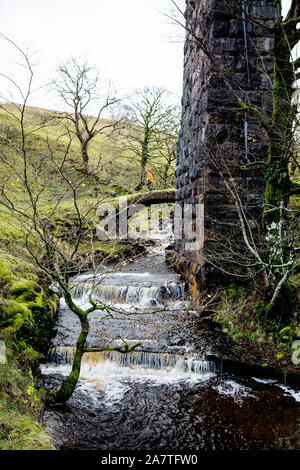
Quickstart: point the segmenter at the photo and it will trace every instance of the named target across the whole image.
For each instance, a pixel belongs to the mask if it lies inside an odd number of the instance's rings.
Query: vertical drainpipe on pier
[[[248,49],[247,25],[246,20],[246,1],[248,0],[243,0],[242,9],[243,30],[244,36],[245,54],[247,74],[247,81],[248,91],[250,88],[251,83],[250,80],[249,56]],[[245,146],[244,161],[246,165],[249,162],[248,157],[248,113],[246,109],[244,112],[244,144]],[[245,184],[246,191],[244,208],[247,209],[247,180],[246,171],[247,170],[243,169],[243,176]],[[245,95],[246,98],[246,92]]]

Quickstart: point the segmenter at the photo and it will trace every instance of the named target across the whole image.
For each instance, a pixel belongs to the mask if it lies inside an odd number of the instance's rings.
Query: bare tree
[[[162,127],[162,131],[159,135],[158,149],[159,157],[154,163],[154,167],[158,177],[164,187],[170,187],[174,182],[175,178],[175,174],[177,151],[177,146],[180,123],[180,114],[181,110],[179,106],[174,106],[170,112]]]
[[[101,134],[109,134],[113,132],[118,124],[116,121],[108,120],[102,120],[103,112],[110,109],[119,102],[109,84],[105,98],[101,96],[99,89],[99,78],[94,67],[86,61],[80,62],[73,58],[70,61],[58,66],[58,74],[57,79],[53,81],[54,88],[61,100],[66,106],[68,110],[62,114],[61,118],[65,120],[68,133],[75,136],[79,142],[83,166],[83,174],[88,175],[90,170],[89,165],[90,161],[89,146],[94,137]]]
[[[146,88],[136,90],[135,94],[131,97],[128,104],[124,106],[125,110],[127,126],[125,130],[122,134],[122,138],[126,141],[121,144],[125,152],[129,155],[133,155],[140,165],[140,175],[136,190],[141,190],[145,177],[145,169],[150,162],[152,163],[159,157],[170,159],[170,136],[171,122],[174,122],[174,118],[176,106],[171,105],[168,99],[168,93],[166,89],[159,87]],[[172,136],[171,140],[174,140]]]

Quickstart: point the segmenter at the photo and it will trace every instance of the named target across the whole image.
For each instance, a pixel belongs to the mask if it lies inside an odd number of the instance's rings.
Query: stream
[[[103,266],[96,276],[91,273],[84,273],[73,280],[73,297],[80,307],[89,306],[88,298],[92,291],[94,300],[114,307],[116,311],[97,311],[89,314],[90,330],[86,347],[103,349],[98,352],[86,352],[83,357],[80,378],[72,397],[64,406],[48,406],[44,413],[44,422],[57,447],[64,450],[291,450],[300,450],[300,393],[272,380],[239,377],[223,373],[221,361],[215,362],[206,358],[217,355],[226,345],[226,338],[222,331],[208,322],[202,321],[190,305],[182,278],[166,263],[164,249],[172,240],[172,226],[168,220],[160,230],[160,240],[148,247],[145,255],[119,267]],[[57,390],[63,379],[70,371],[77,337],[80,330],[79,320],[61,300],[55,335],[50,349],[47,363],[41,365],[41,374],[44,387],[52,391]],[[132,352],[126,354],[113,350],[102,350],[108,347],[121,347],[125,342],[131,347],[139,343]]]

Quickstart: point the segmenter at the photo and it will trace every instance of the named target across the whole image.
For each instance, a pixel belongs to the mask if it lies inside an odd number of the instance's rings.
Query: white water
[[[101,388],[114,401],[123,397],[125,388],[124,381],[132,381],[136,382],[151,381],[153,385],[163,383],[174,383],[182,381],[191,382],[200,382],[207,379],[219,371],[215,363],[206,360],[202,355],[191,353],[188,346],[179,347],[181,353],[175,354],[146,351],[159,350],[159,344],[156,340],[156,332],[163,328],[155,316],[149,322],[150,339],[145,338],[136,340],[125,338],[130,348],[140,340],[141,345],[137,350],[124,354],[117,351],[107,351],[84,353],[81,363],[80,381],[77,386],[82,390]],[[129,313],[137,311],[153,311],[166,308],[177,310],[181,308],[186,309],[187,305],[184,294],[184,284],[179,275],[165,265],[164,247],[172,240],[172,227],[170,222],[165,229],[161,240],[154,246],[148,247],[148,258],[146,258],[149,268],[145,269],[132,270],[130,266],[118,271],[102,269],[98,274],[87,273],[76,277],[73,281],[73,290],[72,295],[76,303],[84,308],[89,306],[89,296],[92,294],[94,300]],[[58,343],[49,352],[49,363],[41,366],[42,375],[56,374],[69,375],[75,351],[75,346],[60,345]],[[115,347],[125,346],[116,336],[107,340],[107,345]],[[140,326],[143,322],[141,317],[135,317],[135,324]],[[152,267],[153,262],[161,267],[158,274]],[[67,310],[65,303],[61,299],[61,307]],[[146,323],[151,315],[146,315]],[[132,323],[132,329],[136,326]]]
[[[115,303],[138,304],[140,307],[160,305],[162,301],[167,299],[172,300],[177,300],[183,298],[184,294],[184,284],[171,283],[160,286],[145,286],[139,285],[135,286],[125,285],[105,285],[97,284],[96,286],[93,283],[84,281],[85,282],[79,282],[72,288],[74,301],[80,299],[80,303],[87,302],[91,292],[93,295],[93,300],[100,302],[108,302],[111,304]],[[122,281],[126,280],[126,274],[122,275]],[[97,283],[101,281],[97,280]]]
[[[125,379],[137,381],[142,381],[151,379],[152,382],[165,383],[176,382],[184,380],[197,381],[207,378],[216,373],[218,369],[215,363],[207,361],[197,354],[192,355],[184,355],[153,353],[138,351],[134,351],[126,354],[115,351],[102,351],[100,352],[88,352],[83,355],[81,368],[80,379],[94,384],[98,383],[102,385],[109,384],[113,381],[118,382]],[[43,375],[49,374],[58,373],[64,375],[68,375],[70,371],[75,348],[71,347],[63,347],[59,348],[53,348],[50,352],[50,358],[51,362],[41,367]]]
[[[281,384],[277,384],[278,387],[282,389],[282,390],[286,392],[286,394],[292,396],[294,398],[296,402],[300,402],[300,391],[297,391],[289,387],[285,386]]]
[[[235,403],[237,403],[240,407],[242,404],[244,399],[247,398],[251,397],[257,399],[257,397],[251,393],[251,389],[240,384],[232,380],[226,380],[216,387],[212,387],[217,390],[219,394],[227,396],[232,397]]]

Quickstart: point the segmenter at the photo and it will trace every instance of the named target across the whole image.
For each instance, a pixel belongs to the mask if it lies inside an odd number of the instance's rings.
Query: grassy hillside
[[[82,188],[82,192],[88,197],[94,196],[94,186],[97,190],[106,194],[116,195],[122,192],[131,193],[138,182],[140,171],[139,163],[133,152],[126,149],[124,138],[124,130],[110,134],[111,129],[105,129],[102,134],[97,134],[90,143],[89,148],[90,165],[91,171],[94,175],[89,177]],[[37,159],[46,158],[51,152],[58,158],[63,156],[69,143],[69,137],[66,132],[66,121],[61,113],[27,106],[24,120],[27,137],[28,151],[35,154]],[[5,145],[6,153],[10,147],[10,152],[14,154],[14,148],[20,137],[20,125],[11,113],[15,113],[19,119],[20,114],[14,105],[1,105],[0,110],[0,136],[7,136],[7,141],[0,140],[0,150]],[[148,162],[154,174],[154,189],[172,186],[175,182],[174,177],[175,163],[171,165],[167,183],[163,179],[163,174],[165,162],[162,157],[156,156]],[[70,147],[68,157],[68,164],[71,178],[76,180],[81,177],[82,160],[80,154],[80,147],[78,139],[74,138]],[[109,125],[112,121],[102,119],[99,126]],[[49,171],[49,183],[55,184],[51,179],[51,171]],[[4,170],[0,161],[0,171]],[[134,133],[134,126],[131,127]]]
[[[20,254],[26,256],[26,252],[22,253],[20,241],[24,240],[26,230],[21,227],[27,221],[24,216],[19,218],[11,217],[9,208],[13,203],[22,213],[33,214],[32,203],[24,179],[24,151],[26,162],[27,180],[32,192],[32,197],[37,200],[37,210],[40,218],[45,217],[49,219],[54,234],[68,242],[68,238],[62,235],[63,230],[72,230],[76,224],[76,204],[84,218],[84,224],[90,228],[96,225],[96,209],[100,202],[108,202],[120,195],[134,195],[134,188],[139,179],[140,171],[139,162],[127,153],[120,151],[122,134],[117,140],[105,134],[94,136],[89,149],[91,174],[82,175],[82,161],[78,141],[75,137],[70,144],[69,135],[66,134],[66,120],[62,118],[62,114],[38,108],[27,107],[24,117],[25,140],[23,140],[20,123],[21,115],[17,105],[7,105],[0,110],[0,165],[2,200],[7,206],[0,204],[0,249],[9,252],[15,252],[16,246]],[[156,170],[153,166],[154,180],[154,189],[159,189],[166,184],[157,177],[163,160],[155,159]],[[107,243],[103,248],[106,256],[109,249],[115,254],[116,244],[113,248]],[[76,189],[76,201],[68,183],[69,181]],[[63,163],[63,175],[57,170]],[[103,120],[101,124],[109,124],[109,120]],[[149,192],[145,185],[144,191]],[[123,252],[123,247],[117,246]],[[84,245],[81,250],[86,251]]]

